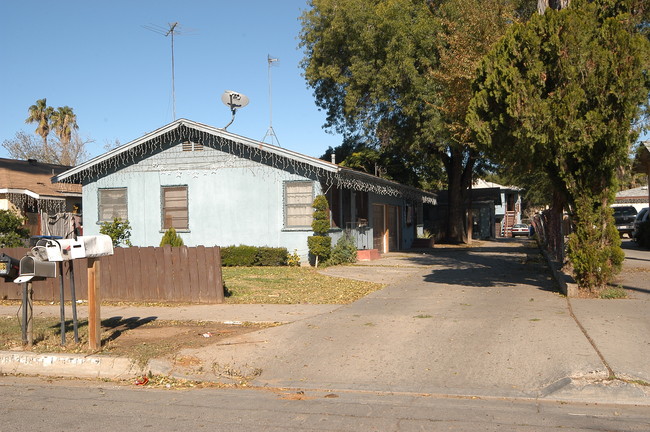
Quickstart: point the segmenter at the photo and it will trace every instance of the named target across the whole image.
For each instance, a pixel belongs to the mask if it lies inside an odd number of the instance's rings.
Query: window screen
[[[185,230],[189,229],[188,206],[188,190],[187,186],[174,186],[172,187],[162,187],[162,216],[163,220],[162,225],[163,229],[167,229],[172,228]]]
[[[313,194],[313,183],[308,181],[285,182],[285,228],[311,228],[313,208],[312,210]]]
[[[123,220],[128,220],[127,201],[127,188],[116,188],[114,189],[100,189],[99,192],[99,205],[98,203],[99,222],[112,222],[116,218],[120,218]]]

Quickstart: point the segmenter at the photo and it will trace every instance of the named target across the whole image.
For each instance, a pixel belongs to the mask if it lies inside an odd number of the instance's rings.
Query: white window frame
[[[121,187],[119,188],[102,188],[98,189],[98,223],[111,222],[117,217],[121,218],[124,221],[128,220],[128,192],[126,187]],[[108,197],[103,195],[112,192],[114,193],[119,191],[123,193],[123,203],[109,204],[105,202]],[[107,206],[113,206],[110,216],[103,217],[106,210],[103,208]]]
[[[187,185],[168,185],[164,186],[161,186],[161,225],[163,232],[172,227],[177,231],[189,231],[189,189]],[[166,207],[165,192],[172,189],[179,190],[183,189],[185,192],[185,199],[184,206]],[[166,212],[169,210],[179,210],[179,209],[183,210],[187,213],[186,221],[187,221],[185,226],[175,226],[172,218],[168,227],[166,221]]]
[[[313,218],[313,210],[312,206],[314,197],[314,181],[288,181],[284,183],[284,229],[311,229],[311,225]],[[296,192],[289,190],[293,187],[305,187],[309,185],[309,192]],[[309,223],[300,223],[292,222],[292,219],[297,219],[301,218],[305,220],[309,219]]]

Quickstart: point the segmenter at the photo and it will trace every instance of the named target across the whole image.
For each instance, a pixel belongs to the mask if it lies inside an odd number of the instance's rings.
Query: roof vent
[[[27,160],[29,164],[34,165],[36,165],[38,163],[37,159],[33,159],[31,158]]]

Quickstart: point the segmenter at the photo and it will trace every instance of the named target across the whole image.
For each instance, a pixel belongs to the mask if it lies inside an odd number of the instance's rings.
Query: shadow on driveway
[[[406,261],[415,264],[433,266],[432,272],[423,277],[425,281],[438,284],[459,285],[466,287],[503,287],[525,285],[533,286],[544,291],[559,291],[542,255],[532,241],[526,240],[516,242],[512,239],[506,239],[480,243],[476,246],[468,248],[450,248],[440,247],[435,249],[426,255],[407,257]]]

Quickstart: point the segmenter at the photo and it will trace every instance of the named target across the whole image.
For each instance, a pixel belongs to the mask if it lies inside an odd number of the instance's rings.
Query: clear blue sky
[[[3,21],[0,40],[0,142],[13,138],[18,130],[33,133],[36,125],[25,125],[29,106],[44,97],[50,107],[71,106],[76,114],[81,136],[96,140],[88,148],[91,158],[103,153],[105,144],[117,140],[124,144],[173,121],[171,78],[171,38],[147,30],[142,26],[168,27],[168,23],[179,22],[181,34],[174,37],[176,116],[223,128],[231,119],[230,111],[219,98],[226,89],[241,92],[249,97],[251,104],[239,111],[228,131],[261,141],[269,127],[268,54],[280,60],[272,68],[273,128],[282,147],[318,157],[330,146],[340,145],[341,137],[324,132],[325,113],[317,109],[312,93],[301,74],[299,63],[303,56],[298,46],[299,16],[307,6],[307,0],[243,0],[237,1],[209,0],[126,0],[94,1],[90,0],[34,1],[2,0],[0,4],[0,15]],[[8,157],[6,150],[0,147],[0,157]]]
[[[280,60],[272,69],[273,127],[282,147],[318,157],[330,146],[340,145],[342,137],[326,133],[322,128],[326,115],[316,107],[311,89],[307,87],[298,64],[304,55],[298,47],[299,17],[308,0],[184,0],[125,0],[95,1],[91,0],[33,1],[1,0],[0,15],[3,20],[0,39],[0,142],[14,137],[17,131],[33,132],[36,126],[24,124],[29,106],[44,97],[50,106],[71,106],[77,114],[80,136],[96,140],[88,148],[91,158],[103,153],[106,143],[118,140],[123,144],[173,121],[171,81],[171,38],[146,30],[143,26],[168,27],[169,23],[179,22],[181,34],[174,38],[176,118],[185,118],[223,128],[230,120],[230,111],[219,99],[224,90],[238,91],[250,97],[250,104],[239,111],[228,131],[261,141],[269,127],[268,54]],[[0,157],[8,157],[6,150],[0,146]]]

